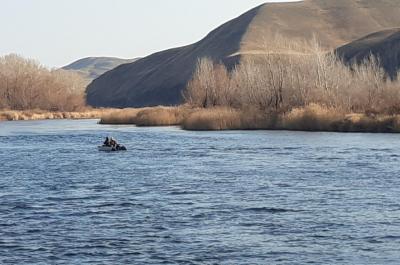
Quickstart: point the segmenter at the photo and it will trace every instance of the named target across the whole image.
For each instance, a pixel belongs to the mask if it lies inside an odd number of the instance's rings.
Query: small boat
[[[127,148],[125,146],[119,145],[116,147],[107,146],[103,145],[104,146],[98,146],[98,150],[104,152],[112,152],[123,151],[127,151]]]

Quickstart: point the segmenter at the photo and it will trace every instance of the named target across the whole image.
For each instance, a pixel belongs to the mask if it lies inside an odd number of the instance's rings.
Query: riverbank
[[[25,110],[21,111],[13,110],[0,110],[0,121],[10,121],[33,120],[41,120],[62,119],[99,119],[109,113],[113,113],[117,110],[113,109],[88,109],[74,112],[48,111],[36,109],[37,110]]]
[[[135,108],[123,109],[89,109],[76,112],[52,112],[40,110],[27,110],[23,111],[5,110],[0,111],[0,121],[42,120],[61,119],[100,119],[100,124],[117,125],[156,126],[178,126],[185,130],[202,131],[243,130],[274,130],[307,131],[346,132],[389,133],[400,133],[400,115],[392,115],[352,113],[348,114],[314,104],[305,107],[296,108],[284,114],[266,113],[253,109],[241,110],[223,107],[211,108],[192,108],[188,106]]]
[[[265,113],[255,110],[240,110],[229,108],[191,108],[187,106],[173,107],[160,107],[137,109],[127,109],[108,112],[101,119],[100,124],[130,124],[140,126],[179,126],[183,129],[188,130],[207,130],[211,131],[226,130],[280,130],[303,131],[351,132],[390,133],[400,133],[400,115],[370,115],[359,113],[343,113],[336,110],[320,106],[315,104],[312,104],[306,107],[293,109],[289,112],[281,114]]]

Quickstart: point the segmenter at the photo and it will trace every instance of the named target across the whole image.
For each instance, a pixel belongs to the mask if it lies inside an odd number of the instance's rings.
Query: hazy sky
[[[94,56],[112,56],[124,58],[131,58],[145,56],[158,51],[192,43],[201,39],[210,31],[225,22],[264,2],[279,2],[279,0],[134,0],[0,0],[0,55],[15,53],[38,60],[45,65],[52,67],[63,66],[83,57]]]

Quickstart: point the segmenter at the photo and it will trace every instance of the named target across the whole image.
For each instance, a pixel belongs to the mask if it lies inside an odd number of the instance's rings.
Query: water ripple
[[[186,132],[173,128],[140,128],[125,126],[100,126],[90,121],[57,121],[1,123],[0,133],[0,264],[264,264],[398,264],[400,232],[398,193],[400,195],[400,143],[397,135],[346,134],[286,132]],[[110,154],[96,152],[96,147],[106,135],[112,135],[128,146],[129,152]]]

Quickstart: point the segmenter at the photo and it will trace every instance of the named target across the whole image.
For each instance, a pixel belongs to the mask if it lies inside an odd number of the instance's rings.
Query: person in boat
[[[119,146],[116,140],[112,137],[111,136],[110,142],[110,146],[114,148],[117,148]]]
[[[111,142],[109,137],[106,137],[106,139],[104,143],[102,144],[105,146],[110,147],[111,146]]]

